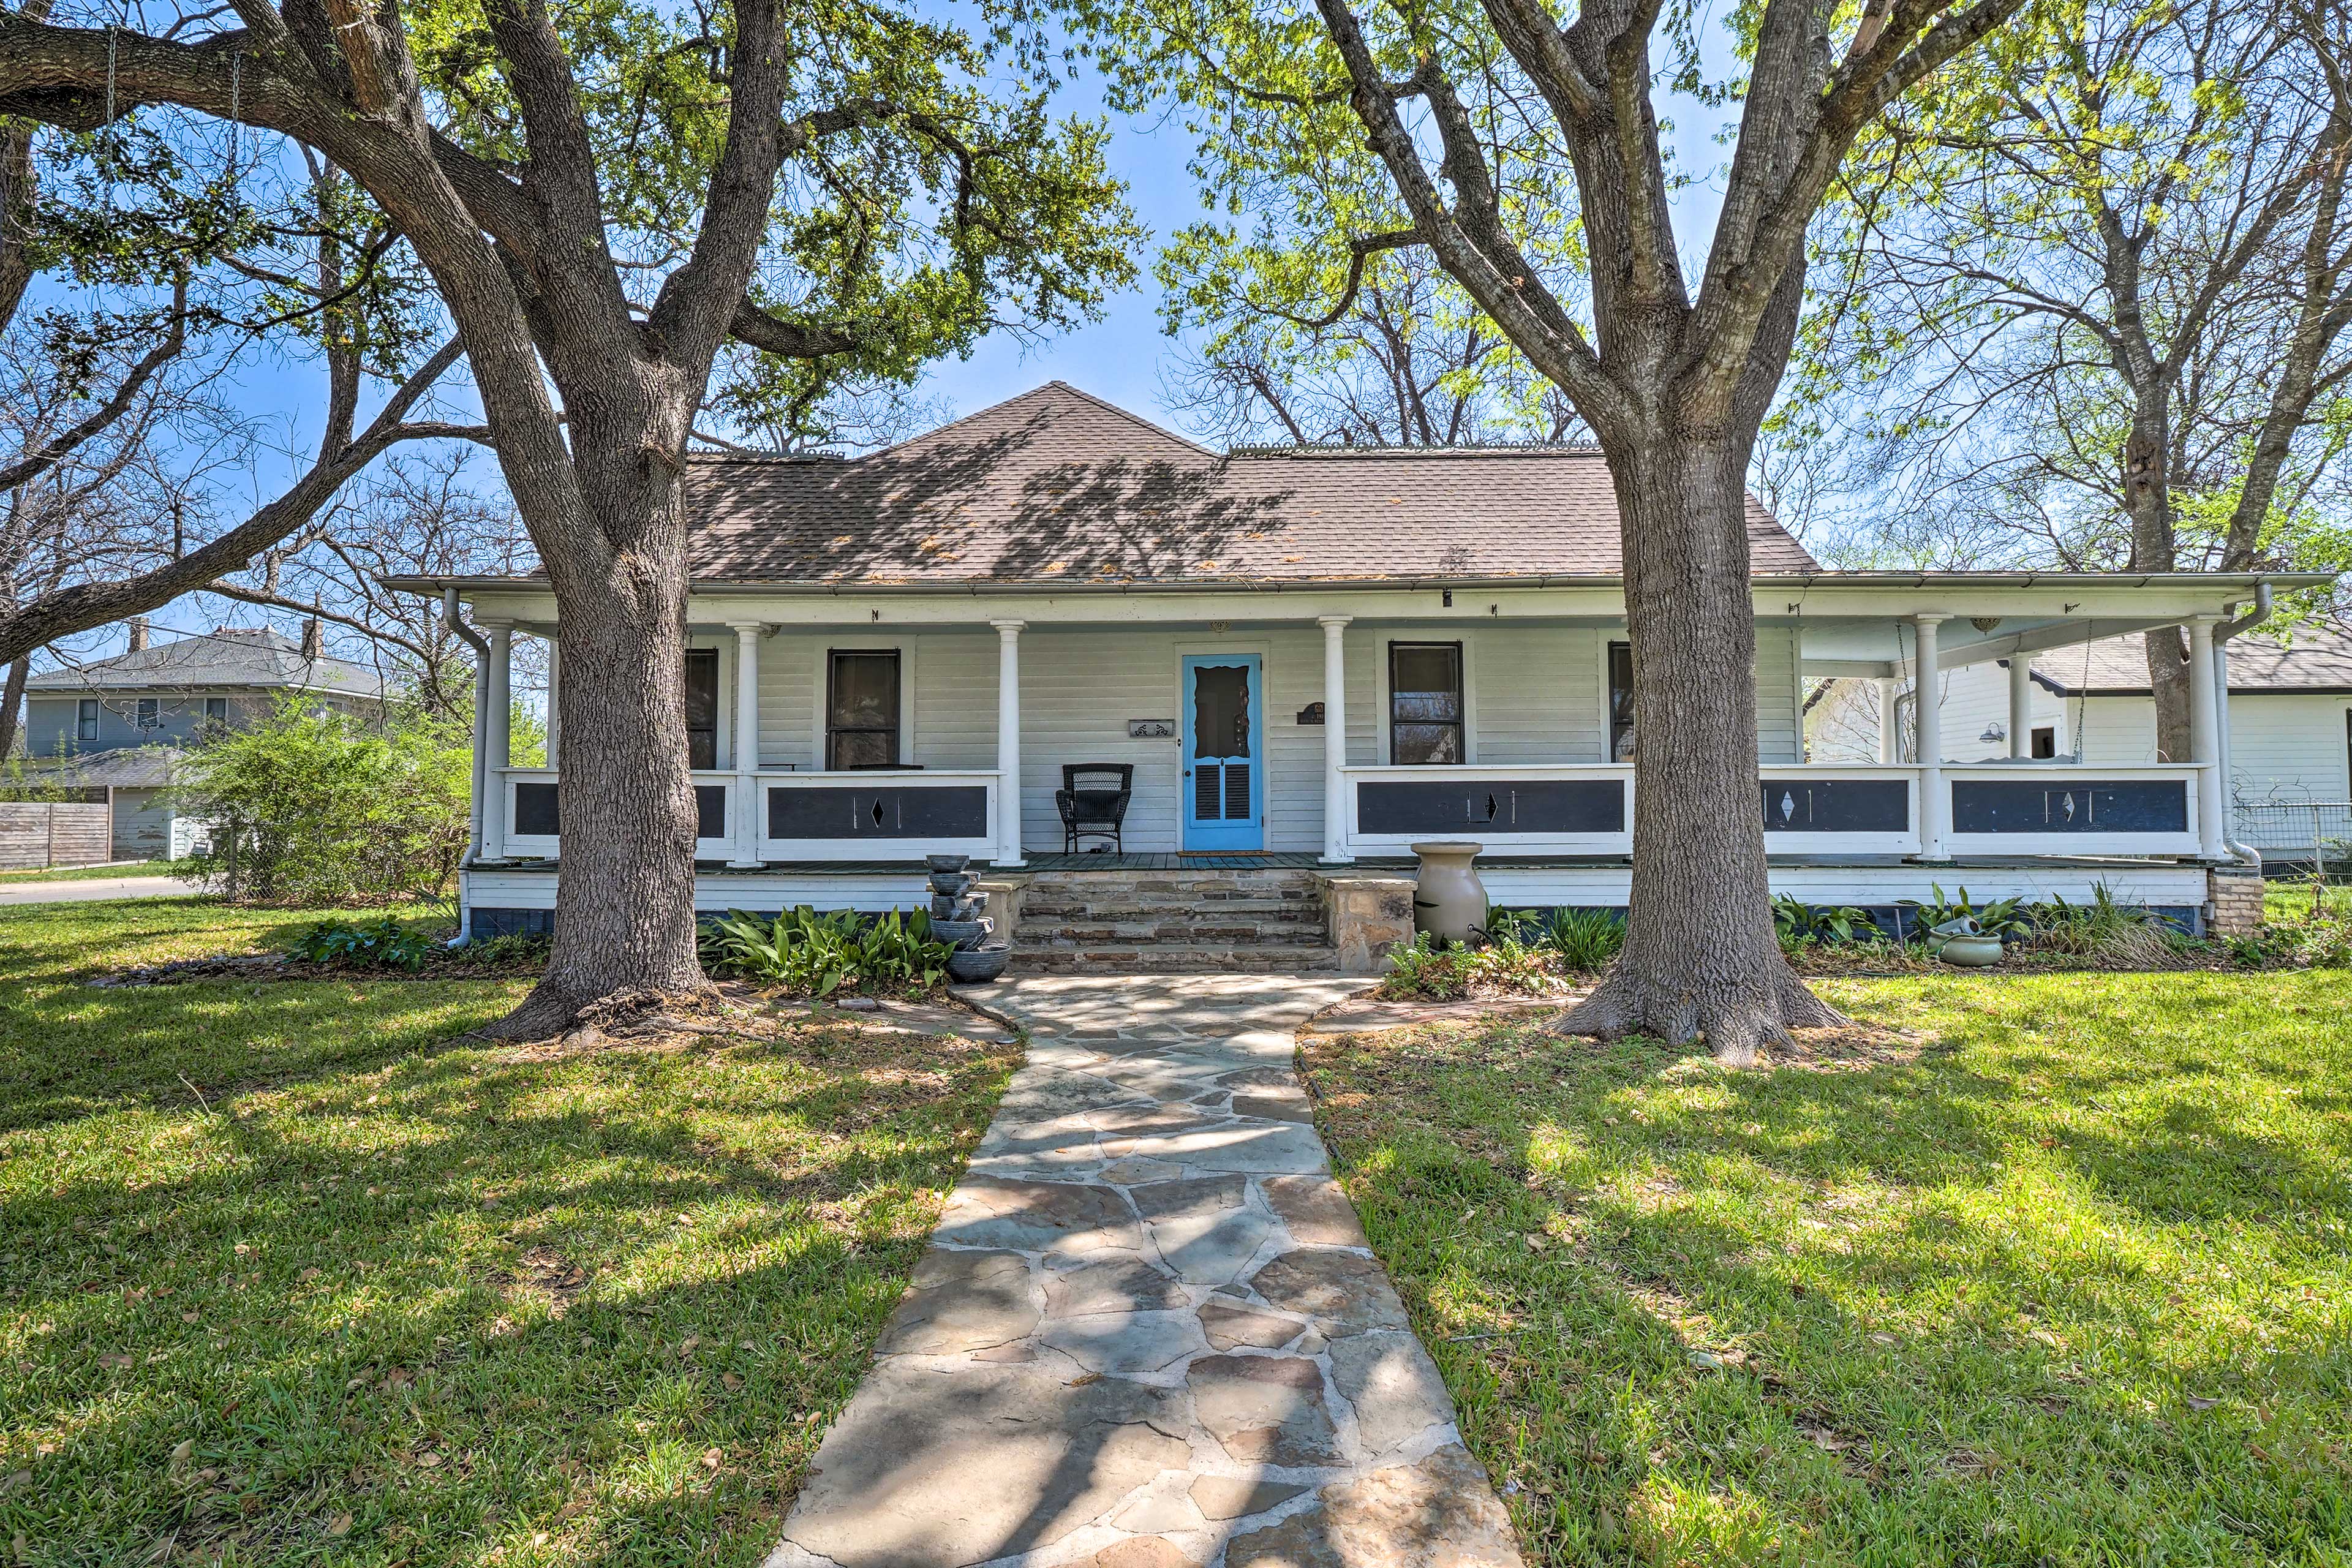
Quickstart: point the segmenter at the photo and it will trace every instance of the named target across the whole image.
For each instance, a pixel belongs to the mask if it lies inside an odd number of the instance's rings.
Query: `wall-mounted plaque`
[[[1175,721],[1168,719],[1129,719],[1128,722],[1128,733],[1131,739],[1156,739],[1173,738],[1176,733]]]
[[[1326,723],[1325,704],[1320,700],[1310,703],[1297,712],[1296,722],[1301,726],[1320,726]]]

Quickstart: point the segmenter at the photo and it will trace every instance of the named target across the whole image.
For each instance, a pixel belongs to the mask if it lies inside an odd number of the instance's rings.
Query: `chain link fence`
[[[2241,842],[2262,852],[2267,867],[2282,866],[2336,880],[2352,879],[2352,801],[2240,802],[2233,806],[2234,837]]]

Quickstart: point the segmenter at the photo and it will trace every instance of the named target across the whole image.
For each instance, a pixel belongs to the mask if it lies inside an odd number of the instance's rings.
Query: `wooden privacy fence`
[[[103,804],[0,801],[0,871],[102,864],[112,860],[110,807]]]

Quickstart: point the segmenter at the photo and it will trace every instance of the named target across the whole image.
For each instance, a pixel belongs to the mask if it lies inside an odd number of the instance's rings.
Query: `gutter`
[[[443,612],[446,626],[472,648],[478,660],[475,693],[468,840],[460,876],[459,930],[446,946],[458,949],[470,943],[470,903],[464,869],[478,858],[482,843],[487,759],[483,744],[488,713],[487,670],[490,649],[487,639],[464,621],[459,610],[459,589],[452,584],[442,589]]]

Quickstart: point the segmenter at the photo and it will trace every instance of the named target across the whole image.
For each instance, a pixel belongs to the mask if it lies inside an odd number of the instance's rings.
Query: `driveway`
[[[196,896],[192,885],[169,876],[138,876],[119,878],[16,882],[0,882],[0,906],[124,899]]]

